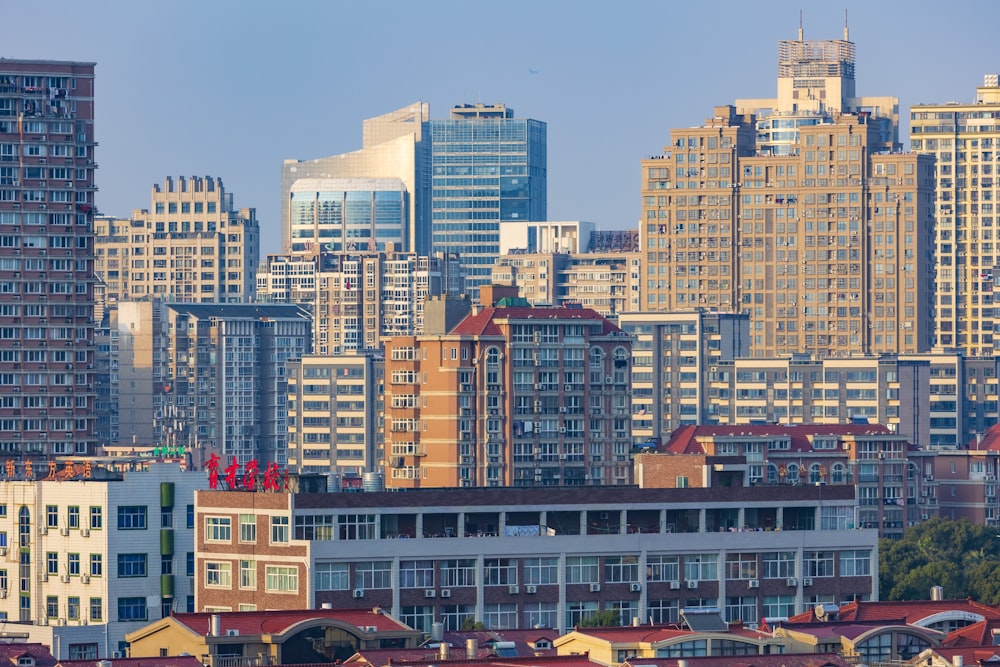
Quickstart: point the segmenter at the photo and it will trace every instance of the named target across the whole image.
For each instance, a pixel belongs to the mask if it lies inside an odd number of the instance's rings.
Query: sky
[[[856,44],[858,96],[898,96],[902,119],[912,104],[973,100],[984,74],[1000,72],[1000,51],[995,40],[1000,4],[994,0],[959,0],[948,5],[924,0],[804,1],[546,0],[425,0],[421,2],[376,0],[173,0],[162,2],[128,0],[7,2],[0,58],[96,61],[97,204],[101,214],[128,217],[133,209],[150,207],[150,189],[168,176],[221,177],[237,208],[257,208],[263,254],[280,251],[280,167],[284,159],[313,159],[360,149],[363,120],[421,101],[429,103],[432,118],[447,118],[452,105],[478,102],[507,104],[516,114],[548,123],[548,219],[590,220],[603,229],[636,228],[640,210],[640,159],[661,153],[672,128],[700,125],[716,105],[776,94],[777,41],[796,38],[801,9],[805,39],[841,39],[846,9],[851,40]],[[908,124],[904,118],[900,134],[907,146]]]

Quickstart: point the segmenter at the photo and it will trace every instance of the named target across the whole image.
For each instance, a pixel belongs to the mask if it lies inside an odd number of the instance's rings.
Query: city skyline
[[[58,1],[49,7],[61,19],[46,26],[45,39],[29,29],[9,35],[2,57],[97,61],[98,209],[105,215],[124,216],[143,204],[150,185],[175,174],[217,176],[259,214],[263,255],[280,249],[280,167],[283,159],[310,159],[359,149],[361,120],[421,99],[430,104],[432,117],[445,117],[453,105],[472,102],[507,103],[521,117],[539,119],[549,125],[549,218],[594,220],[600,229],[635,227],[640,213],[639,160],[661,151],[671,128],[697,125],[712,107],[743,97],[773,96],[777,40],[795,38],[802,8],[805,39],[839,39],[846,9],[852,40],[858,47],[858,91],[899,96],[903,147],[908,147],[908,110],[915,103],[967,102],[984,74],[1000,69],[990,58],[989,17],[1000,17],[1000,8],[988,2],[965,3],[966,10],[926,20],[931,4],[893,2],[812,7],[783,1],[767,7],[732,4],[710,8],[670,3],[638,2],[612,7],[604,3],[508,3],[501,14],[489,6],[438,2],[428,10],[398,3],[330,5],[312,2],[246,7],[236,3],[153,5],[110,2],[85,7]],[[31,25],[28,5],[9,7],[11,25]]]

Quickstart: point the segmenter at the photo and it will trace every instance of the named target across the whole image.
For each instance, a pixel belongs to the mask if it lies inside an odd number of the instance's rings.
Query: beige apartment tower
[[[174,179],[167,177],[162,185],[153,185],[150,209],[134,209],[131,219],[98,218],[95,222],[97,276],[104,283],[106,304],[152,297],[181,302],[206,302],[238,303],[250,300],[254,295],[260,238],[255,208],[233,209],[233,195],[226,192],[221,179],[195,177]]]
[[[737,114],[733,107],[721,106],[702,127],[673,130],[665,154],[643,162],[643,218],[640,229],[645,262],[646,310],[717,309],[724,312],[748,312],[751,319],[751,355],[757,357],[806,352],[820,357],[886,353],[914,353],[929,350],[932,340],[933,255],[933,161],[929,156],[884,152],[878,129],[866,114],[839,115],[828,122],[799,128],[798,138],[787,155],[757,155],[753,117]]]
[[[934,248],[937,287],[935,297],[936,320],[935,343],[943,348],[956,348],[973,357],[995,355],[999,341],[994,332],[1000,321],[994,314],[994,295],[999,260],[997,227],[1000,222],[1000,179],[997,172],[1000,166],[1000,86],[997,74],[989,74],[978,89],[975,102],[916,105],[911,110],[911,147],[916,152],[936,157],[936,225]]]

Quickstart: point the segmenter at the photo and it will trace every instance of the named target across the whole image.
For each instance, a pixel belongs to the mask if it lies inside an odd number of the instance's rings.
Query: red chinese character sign
[[[287,472],[280,469],[277,463],[269,463],[262,474],[257,460],[251,460],[241,467],[237,458],[233,456],[231,464],[221,471],[225,474],[225,489],[232,491],[257,491],[259,486],[264,491],[271,491],[278,492],[289,489]],[[222,461],[218,454],[212,453],[204,466],[208,473],[209,486],[210,490],[220,490],[220,469]]]

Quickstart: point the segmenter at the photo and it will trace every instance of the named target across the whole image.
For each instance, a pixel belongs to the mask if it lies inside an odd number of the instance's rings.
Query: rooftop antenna
[[[800,8],[800,19],[798,33],[798,39],[800,42],[803,41],[803,13]]]
[[[848,11],[846,8],[844,14],[845,14],[844,33],[844,41],[849,41],[848,16]]]

